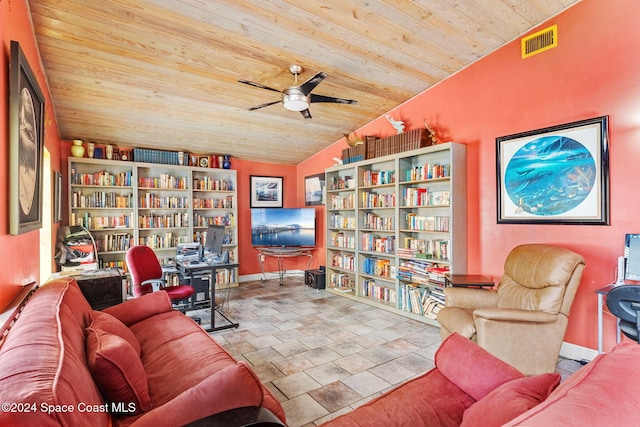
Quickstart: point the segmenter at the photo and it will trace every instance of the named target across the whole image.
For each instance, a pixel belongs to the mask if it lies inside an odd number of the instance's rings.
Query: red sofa
[[[352,411],[325,423],[320,427],[405,427],[422,426],[435,427],[458,426],[469,427],[528,426],[535,427],[562,426],[627,426],[638,425],[638,411],[640,404],[640,346],[632,343],[620,343],[613,352],[599,356],[558,386],[561,377],[557,373],[526,376],[490,354],[473,342],[454,333],[444,340],[435,356],[435,368],[366,403]]]
[[[239,407],[260,407],[268,410],[284,424],[286,420],[282,406],[264,386],[244,362],[237,362],[213,339],[191,319],[172,309],[170,300],[165,292],[157,292],[108,308],[102,312],[92,311],[73,278],[64,278],[49,282],[35,292],[0,346],[0,426],[29,425],[44,427],[53,425],[76,426],[179,426]]]

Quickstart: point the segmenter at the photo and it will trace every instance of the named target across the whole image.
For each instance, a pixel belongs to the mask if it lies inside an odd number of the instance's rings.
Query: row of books
[[[369,257],[364,257],[362,264],[362,269],[363,273],[383,277],[390,278],[395,276],[395,266],[391,265],[390,260],[386,259],[375,258]]]
[[[356,217],[350,217],[342,215],[343,214],[332,213],[330,219],[330,223],[331,227],[336,228],[355,229],[356,225]]]
[[[172,165],[180,165],[179,152],[158,150],[154,149],[134,148],[133,151],[133,160],[137,162]]]
[[[390,184],[394,183],[396,174],[395,170],[378,171],[366,170],[363,173],[363,179],[362,186],[370,186]]]
[[[420,257],[425,254],[426,258],[440,260],[448,260],[449,256],[450,240],[446,239],[419,239],[412,237],[404,237],[404,244],[405,247],[397,250],[397,255],[411,258]]]
[[[391,231],[395,230],[396,226],[396,216],[385,217],[381,217],[380,215],[370,212],[364,212],[363,217],[362,228],[370,230],[382,230]]]
[[[361,238],[362,250],[365,251],[382,252],[380,253],[394,254],[396,250],[395,236],[381,236],[376,234],[368,233],[363,233]]]
[[[131,208],[133,207],[131,194],[123,194],[112,192],[97,191],[90,193],[85,193],[81,191],[73,191],[71,199],[71,204],[72,208]]]
[[[86,212],[79,215],[72,211],[70,222],[71,225],[75,225],[82,226],[90,230],[96,230],[118,228],[131,228],[131,215],[103,216],[93,216]]]
[[[133,238],[130,233],[120,233],[114,234],[108,233],[110,234],[106,234],[100,238],[95,239],[96,246],[98,252],[107,252],[126,251],[130,248]]]
[[[386,193],[366,192],[362,192],[361,196],[362,200],[362,208],[379,208],[396,207],[396,193]]]
[[[444,299],[444,294],[441,288],[435,288],[431,289],[408,285],[400,287],[400,306],[401,310],[419,315],[425,316],[435,320],[440,309],[445,306]]]
[[[445,281],[445,274],[449,272],[448,266],[441,266],[436,263],[426,261],[410,260],[406,260],[400,263],[396,277],[404,282],[411,283],[437,285],[437,286],[444,285]]]
[[[342,150],[342,160],[343,164],[353,163],[366,159],[366,149],[364,144],[361,144],[354,147],[349,147]]]
[[[340,248],[351,249],[355,249],[355,237],[341,232],[331,232],[331,246]]]
[[[234,196],[225,196],[227,197],[215,198],[203,198],[197,197],[193,198],[193,209],[232,209]]]
[[[331,190],[337,190],[354,189],[356,186],[355,179],[351,176],[339,176],[335,177],[332,177],[330,184],[328,188]]]
[[[216,225],[231,226],[232,224],[233,214],[229,213],[225,215],[208,216],[204,216],[199,214],[194,214],[194,227],[206,227],[210,225]]]
[[[178,246],[178,244],[191,243],[191,237],[184,235],[176,235],[172,232],[168,232],[163,234],[158,235],[158,234],[147,235],[139,237],[138,244],[148,246],[153,249],[173,248]]]
[[[128,171],[115,174],[104,170],[101,170],[97,172],[89,173],[77,173],[75,168],[72,168],[70,172],[70,183],[73,185],[82,185],[107,186],[130,187],[132,186],[132,172]]]
[[[355,194],[348,194],[346,195],[332,195],[330,202],[330,209],[355,209]]]
[[[214,179],[213,177],[204,176],[206,177],[194,178],[193,181],[193,186],[194,190],[211,191],[233,191],[234,189],[233,180],[218,179]]]
[[[332,267],[336,267],[341,268],[347,270],[355,271],[356,266],[355,258],[352,254],[336,253],[332,253],[330,262]]]
[[[138,216],[138,225],[140,229],[161,228],[180,228],[189,226],[189,215],[186,213],[176,213],[172,214],[163,214],[165,215],[147,214]]]
[[[169,174],[160,174],[160,177],[139,177],[139,188],[164,189],[188,189],[188,183],[186,177],[176,177]]]
[[[407,207],[418,206],[446,206],[450,205],[450,191],[430,191],[426,188],[404,188],[402,194],[403,206]]]
[[[352,276],[348,274],[332,272],[329,276],[329,280],[328,287],[334,289],[342,291],[348,291],[352,292],[355,287],[355,282]]]
[[[406,181],[414,181],[445,178],[450,177],[451,169],[450,164],[442,164],[436,163],[434,164],[428,163],[421,165],[415,166],[405,171],[405,177]]]
[[[411,230],[420,231],[431,231],[448,232],[450,229],[450,217],[446,216],[423,216],[412,213],[406,213],[405,218],[406,228]]]
[[[362,283],[362,295],[366,297],[370,297],[376,299],[393,303],[397,302],[397,295],[395,290],[387,287],[378,285],[375,281],[366,279]]]
[[[100,258],[98,261],[98,268],[100,269],[117,268],[121,270],[126,273],[128,272],[127,263],[123,260],[115,260],[107,261]]]
[[[139,208],[148,209],[187,209],[189,197],[179,196],[162,196],[151,193],[146,193],[141,197],[139,197],[138,206]]]
[[[416,149],[432,145],[432,141],[429,136],[428,129],[417,129],[383,138],[365,137],[365,155],[366,159],[380,157]]]

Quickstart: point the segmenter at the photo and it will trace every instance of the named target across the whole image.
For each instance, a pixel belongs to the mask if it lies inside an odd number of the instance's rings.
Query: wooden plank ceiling
[[[573,0],[144,0],[29,0],[37,39],[62,137],[125,146],[232,155],[242,159],[287,164],[296,164],[414,96],[577,2]],[[289,72],[290,63],[303,65],[300,83],[322,70],[329,75],[312,93],[358,100],[358,105],[315,103],[310,106],[312,119],[304,119],[300,113],[288,111],[278,104],[248,112],[249,107],[281,99],[282,94],[238,83],[238,78],[253,81],[280,90],[293,85],[294,78]]]

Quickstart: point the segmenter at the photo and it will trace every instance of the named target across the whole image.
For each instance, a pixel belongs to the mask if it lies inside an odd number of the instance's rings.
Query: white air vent
[[[553,48],[557,46],[558,40],[557,25],[551,26],[521,39],[522,53],[522,57],[523,59]]]

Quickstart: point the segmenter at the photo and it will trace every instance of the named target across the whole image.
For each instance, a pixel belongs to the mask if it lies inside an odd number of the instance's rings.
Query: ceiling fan
[[[289,67],[289,72],[295,76],[294,85],[286,88],[282,91],[257,83],[242,79],[237,82],[268,90],[283,93],[281,100],[266,103],[249,108],[249,112],[255,110],[282,102],[284,108],[291,111],[299,111],[306,120],[312,118],[309,109],[310,103],[317,103],[319,102],[345,104],[357,104],[357,101],[348,99],[311,94],[312,90],[328,76],[323,72],[319,72],[302,84],[298,85],[298,76],[302,71],[304,67],[294,64]]]

